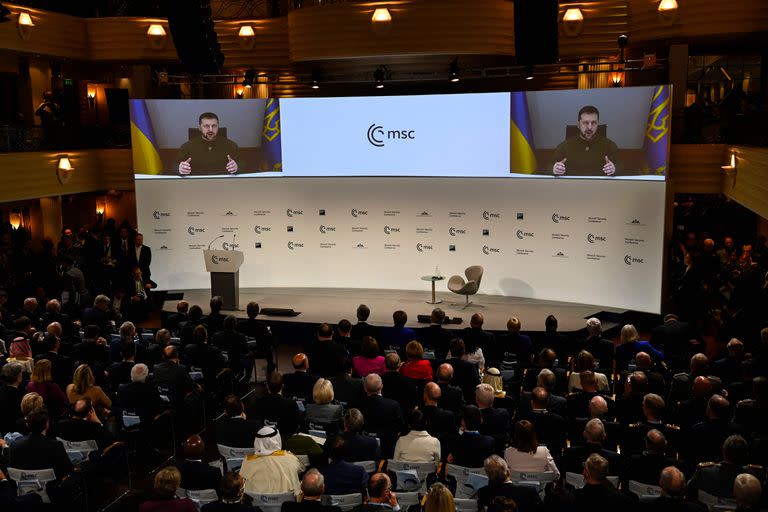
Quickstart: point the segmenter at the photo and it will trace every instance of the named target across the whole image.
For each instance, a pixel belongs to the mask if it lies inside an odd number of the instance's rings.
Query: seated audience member
[[[211,336],[210,343],[221,351],[222,357],[226,354],[226,358],[228,365],[233,371],[238,372],[242,371],[245,367],[244,360],[248,352],[247,339],[243,333],[237,331],[237,318],[233,315],[227,315],[224,320],[223,325],[223,329],[219,332]]]
[[[224,400],[224,418],[215,423],[215,437],[217,444],[229,447],[246,448],[250,447],[258,431],[263,426],[262,422],[252,420],[247,418],[242,402],[236,395],[229,395]]]
[[[351,360],[347,359],[344,363],[342,373],[335,376],[330,379],[334,389],[334,395],[336,399],[343,407],[347,408],[358,407],[365,396],[361,379],[352,376],[353,369]]]
[[[510,470],[516,472],[555,472],[555,479],[559,479],[560,473],[547,447],[539,444],[534,426],[530,422],[525,420],[521,420],[515,424],[512,446],[508,447],[504,453],[504,458]]]
[[[453,495],[450,490],[446,486],[439,482],[436,482],[429,487],[424,505],[424,512],[454,512],[456,509]]]
[[[180,329],[188,320],[188,314],[190,305],[188,301],[181,300],[176,303],[176,313],[168,315],[165,326],[172,334],[178,334]]]
[[[117,390],[121,384],[130,383],[130,373],[132,368],[135,364],[137,349],[136,343],[132,340],[121,340],[120,347],[121,360],[114,362],[107,367],[106,374],[110,389]]]
[[[163,362],[159,363],[154,366],[154,372],[153,383],[159,387],[161,386],[169,389],[172,396],[168,397],[176,404],[180,404],[186,395],[191,392],[196,388],[189,374],[188,368],[179,361],[179,350],[176,346],[168,345],[163,350]]]
[[[517,419],[525,419],[531,422],[535,428],[540,442],[546,444],[555,459],[559,457],[564,446],[567,429],[567,421],[561,416],[548,410],[549,394],[545,388],[537,387],[531,392],[530,411],[525,414],[518,414]]]
[[[74,372],[72,383],[67,386],[66,393],[70,403],[73,404],[83,398],[89,398],[99,413],[104,415],[109,414],[109,410],[112,405],[112,401],[104,392],[100,386],[95,385],[95,378],[89,366],[85,364],[81,364]]]
[[[573,371],[570,376],[568,386],[568,391],[572,392],[582,389],[580,378],[580,372],[585,371],[592,371],[597,382],[598,390],[602,393],[610,393],[610,388],[609,383],[605,374],[595,371],[596,366],[594,356],[585,350],[583,350],[577,355]]]
[[[364,304],[360,304],[357,309],[356,312],[357,323],[351,327],[350,336],[352,340],[358,340],[362,341],[367,337],[377,338],[377,328],[366,322],[370,316],[370,308]],[[351,352],[352,357],[358,355],[358,354]]]
[[[364,378],[364,388],[367,395],[360,408],[365,421],[365,432],[376,434],[380,438],[382,455],[388,458],[392,456],[396,439],[405,427],[400,406],[396,401],[383,397],[382,392],[383,386],[381,377],[376,374],[370,374]]]
[[[22,417],[17,420],[13,431],[22,435],[29,435],[29,430],[27,426],[26,419],[29,415],[45,408],[43,398],[38,393],[30,392],[24,395],[21,402],[21,409]]]
[[[565,472],[581,473],[582,468],[585,461],[590,455],[595,454],[599,455],[609,463],[608,474],[613,475],[618,475],[620,470],[621,460],[618,453],[603,448],[602,444],[606,436],[604,426],[601,420],[597,419],[592,419],[586,423],[583,434],[585,443],[581,445],[573,445],[565,450],[563,461]]]
[[[451,365],[453,372],[452,383],[461,388],[465,399],[467,403],[474,403],[475,399],[475,389],[480,382],[479,370],[477,364],[464,359],[465,353],[465,348],[464,341],[459,338],[455,338],[450,345],[450,356],[445,362]]]
[[[438,367],[437,378],[437,383],[441,391],[441,395],[439,403],[439,407],[452,412],[457,419],[462,413],[466,404],[463,392],[461,388],[455,385],[451,384],[453,380],[454,372],[452,365],[448,363],[443,363]]]
[[[60,438],[69,441],[85,441],[92,440],[96,441],[99,451],[101,452],[115,441],[114,436],[110,432],[102,423],[97,414],[89,398],[84,398],[78,400],[73,406],[71,418],[63,419],[54,424],[51,429],[51,437]]]
[[[400,367],[399,371],[405,376],[415,380],[432,380],[432,366],[428,360],[423,359],[424,349],[422,345],[417,341],[413,340],[406,345],[405,350],[407,359],[405,363]]]
[[[457,432],[457,423],[453,413],[450,411],[443,409],[438,405],[441,397],[441,389],[435,382],[430,382],[425,385],[423,393],[423,406],[420,408],[424,415],[426,430],[432,436],[440,440],[442,456],[447,456],[450,447]]]
[[[616,401],[616,416],[618,421],[625,425],[640,422],[644,419],[643,408],[642,406],[644,397],[648,392],[648,381],[647,377],[643,372],[635,371],[628,376],[624,384],[624,395]]]
[[[229,471],[223,475],[219,494],[221,500],[207,504],[202,507],[202,512],[255,512],[261,509],[243,503],[245,494],[244,491],[244,480],[242,476],[235,472]]]
[[[542,505],[538,492],[534,487],[514,484],[510,478],[511,474],[506,462],[500,456],[493,454],[484,460],[483,466],[488,477],[488,485],[478,490],[478,510],[483,510],[496,498],[501,496],[513,499],[517,505],[520,512],[536,511],[540,509]]]
[[[189,309],[188,317],[187,321],[180,326],[179,335],[182,345],[185,346],[192,342],[192,337],[194,329],[197,326],[203,324],[203,313],[202,308],[198,305],[192,305]]]
[[[66,452],[62,443],[54,438],[48,437],[49,421],[48,413],[44,408],[28,415],[26,421],[29,434],[17,440],[10,444],[9,458],[14,468],[31,470],[48,469],[53,469],[59,480],[72,473],[73,466]]]
[[[568,394],[566,398],[566,406],[568,415],[572,418],[583,418],[588,416],[588,410],[589,404],[594,397],[598,396],[602,396],[609,405],[609,409],[614,409],[615,404],[613,400],[604,396],[598,389],[598,384],[594,372],[590,370],[582,370],[579,375],[579,379],[580,389]]]
[[[311,359],[312,365],[310,369],[312,374],[325,378],[329,378],[339,372],[348,356],[347,351],[344,346],[334,340],[332,326],[327,323],[322,323],[319,328],[316,335],[316,339],[311,349]]]
[[[750,473],[760,478],[764,477],[762,467],[748,464],[749,456],[749,445],[743,437],[738,435],[731,435],[724,442],[722,448],[722,462],[718,463],[710,462],[699,463],[692,478],[688,481],[687,493],[690,499],[698,499],[698,492],[703,491],[711,495],[726,498],[733,498],[733,485],[737,476],[742,473]]]
[[[476,389],[475,394],[475,402],[481,413],[483,418],[480,428],[480,433],[493,437],[496,443],[497,452],[502,452],[507,442],[510,423],[510,415],[507,409],[494,407],[495,395],[495,389],[489,384],[479,384]]]
[[[337,506],[323,504],[321,500],[322,496],[327,492],[323,475],[316,469],[312,467],[304,476],[301,483],[301,491],[302,499],[298,502],[284,502],[281,507],[281,512],[339,512],[342,510]]]
[[[282,446],[283,450],[293,453],[295,455],[307,455],[310,466],[318,466],[327,464],[327,458],[324,453],[323,447],[310,435],[300,432],[301,423],[297,422],[292,423],[286,423],[283,425],[282,438]]]
[[[73,350],[73,354],[78,363],[97,364],[105,368],[109,362],[110,354],[106,339],[100,335],[100,328],[96,325],[87,325],[84,329],[84,337],[83,341],[74,345]]]
[[[178,469],[181,474],[181,482],[180,486],[184,489],[191,490],[218,489],[221,483],[221,473],[219,469],[203,462],[203,458],[205,451],[205,444],[200,436],[196,435],[192,435],[183,442],[182,449],[182,456],[174,459],[173,465]]]
[[[393,327],[385,328],[380,329],[380,337],[383,347],[401,351],[404,346],[411,341],[416,339],[416,334],[414,330],[405,326],[408,320],[407,313],[401,310],[398,310],[393,313]]]
[[[667,425],[662,421],[665,407],[665,402],[659,395],[652,393],[647,393],[643,399],[642,405],[644,417],[644,421],[632,424],[627,427],[624,440],[622,444],[622,450],[627,454],[633,454],[642,452],[647,432],[653,429],[661,431],[664,435],[667,443],[672,445],[672,452],[677,444],[678,438],[679,428],[673,425]],[[722,445],[722,439],[718,443]]]
[[[315,383],[313,387],[312,394],[313,403],[307,404],[305,414],[305,421],[307,425],[314,424],[321,426],[323,430],[329,430],[331,434],[335,434],[341,425],[343,413],[343,408],[340,404],[334,403],[334,390],[330,381],[324,378],[320,378]]]
[[[495,341],[493,334],[483,330],[484,316],[480,313],[474,313],[470,319],[470,326],[464,329],[460,333],[460,338],[464,341],[467,360],[476,363],[481,370],[486,367],[486,358],[484,351],[490,354],[493,352],[493,348]]]
[[[181,474],[178,469],[173,466],[168,466],[159,470],[154,479],[153,495],[151,499],[142,503],[139,508],[139,512],[197,512],[198,509],[194,502],[187,498],[177,498],[176,493],[181,483]]]
[[[481,379],[481,383],[491,385],[494,390],[494,399],[502,399],[506,397],[506,392],[504,389],[504,382],[500,370],[494,367],[490,367],[485,370]]]
[[[327,449],[330,460],[329,464],[320,469],[325,479],[326,489],[327,493],[333,495],[354,494],[364,492],[368,478],[368,474],[363,467],[346,461],[345,462],[344,457],[348,451],[345,439],[340,436],[329,439]]]
[[[201,369],[207,389],[214,389],[217,375],[219,371],[225,366],[225,362],[220,350],[216,347],[209,344],[208,332],[204,325],[200,325],[195,327],[193,331],[192,342],[184,347],[183,353],[186,364],[191,368]]]
[[[430,326],[419,329],[418,334],[419,339],[425,348],[434,351],[437,360],[445,359],[449,349],[449,345],[452,338],[451,332],[442,327],[446,314],[441,308],[434,308],[430,315]]]
[[[416,409],[410,414],[408,425],[410,429],[409,433],[399,438],[395,446],[393,459],[397,461],[414,462],[433,462],[437,465],[441,459],[441,448],[440,441],[427,432],[424,414],[420,410]]]
[[[762,492],[762,486],[759,479],[753,475],[748,473],[742,473],[737,476],[734,482],[734,487],[733,494],[737,505],[736,512],[758,512],[760,509],[760,503]]]
[[[346,411],[343,419],[344,429],[341,435],[345,442],[343,448],[342,458],[348,462],[371,461],[378,461],[380,458],[380,445],[374,437],[363,434],[364,418],[360,410],[355,408],[351,408]]]
[[[313,388],[318,378],[309,373],[309,359],[305,353],[297,353],[292,359],[293,373],[283,374],[283,392],[285,396],[296,398],[308,401],[311,400]]]
[[[460,435],[455,439],[448,458],[448,462],[459,466],[475,468],[482,466],[485,459],[496,451],[496,444],[494,438],[489,436],[480,434],[479,430],[482,422],[482,412],[475,406],[468,405],[465,408],[463,417],[461,421],[462,430]]]
[[[381,375],[383,387],[382,393],[384,397],[397,401],[400,405],[403,417],[408,417],[412,409],[416,406],[418,389],[417,384],[413,379],[400,372],[401,366],[400,356],[394,352],[390,352],[385,358],[386,372]]]
[[[367,502],[354,508],[352,512],[377,512],[390,510],[395,511],[399,511],[400,507],[389,476],[385,473],[374,473],[368,480],[367,490],[368,498]]]
[[[523,377],[523,389],[529,391],[538,385],[537,383],[538,377],[541,371],[546,369],[554,374],[554,384],[550,390],[551,393],[562,395],[566,394],[568,383],[568,377],[566,369],[559,366],[560,363],[556,351],[550,348],[543,348],[538,355],[538,363],[530,367],[525,373]],[[566,358],[561,360],[565,362]]]
[[[375,339],[367,336],[363,340],[360,354],[352,358],[353,370],[353,374],[361,378],[373,373],[380,375],[386,371],[384,357],[380,355],[379,345]]]
[[[69,403],[67,397],[61,389],[52,379],[52,369],[51,362],[46,359],[41,359],[35,362],[32,373],[30,382],[26,386],[27,392],[37,392],[43,399],[51,417],[55,419],[62,415]]]
[[[244,460],[239,473],[245,480],[245,491],[251,493],[272,494],[292,492],[298,496],[300,492],[299,474],[304,471],[304,464],[292,454],[281,449],[282,441],[278,430],[273,427],[266,426],[259,430],[254,441],[255,454],[247,456]]]
[[[710,397],[707,404],[705,420],[692,426],[686,431],[681,443],[681,455],[689,462],[702,462],[716,459],[720,453],[719,448],[727,437],[732,433],[732,428],[729,422],[731,417],[730,404],[723,396],[716,394]]]
[[[619,509],[630,509],[634,508],[637,500],[630,495],[620,492],[608,482],[607,477],[609,473],[609,465],[608,460],[593,452],[586,460],[583,470],[584,486],[574,491],[575,510],[589,510],[597,512],[614,512]]]
[[[655,485],[663,469],[667,467],[676,465],[676,460],[666,455],[667,441],[664,435],[660,430],[652,429],[645,434],[645,450],[640,454],[632,454],[629,459],[624,474],[624,481],[634,481],[651,485]]]
[[[633,361],[639,352],[645,352],[652,356],[656,362],[664,361],[664,353],[654,347],[647,341],[641,340],[636,328],[632,324],[627,324],[622,327],[620,338],[620,343],[615,349],[615,353],[616,371],[627,370],[629,364]]]
[[[591,353],[595,358],[598,368],[602,368],[609,369],[613,368],[614,356],[615,348],[613,342],[602,337],[602,325],[600,320],[594,317],[592,317],[586,320],[586,328],[588,336],[583,344],[583,349]]]
[[[131,382],[120,386],[118,393],[118,402],[121,408],[125,412],[134,413],[138,416],[143,427],[148,427],[152,421],[152,417],[167,405],[160,398],[154,385],[147,382],[149,371],[147,365],[140,363],[133,366],[131,370]]]
[[[507,323],[507,334],[500,341],[500,348],[504,355],[502,357],[506,359],[511,356],[515,358],[519,362],[521,366],[526,367],[532,364],[534,355],[533,350],[533,343],[530,337],[520,333],[522,326],[520,319],[516,317],[510,317]]]
[[[277,424],[278,429],[284,430],[289,427],[291,429],[300,422],[300,412],[297,403],[293,400],[283,396],[283,377],[281,373],[275,370],[269,375],[267,383],[267,394],[264,396],[255,400],[252,405],[246,408],[248,416],[253,419],[258,419],[271,424]]]
[[[223,298],[220,296],[213,296],[209,303],[210,313],[203,318],[202,322],[211,333],[216,333],[222,330],[225,317],[221,312],[223,308]]]
[[[673,466],[667,466],[661,470],[658,482],[658,484],[661,489],[661,496],[647,501],[646,509],[650,511],[667,512],[707,512],[707,507],[698,502],[686,500],[686,484],[685,477],[679,469]]]

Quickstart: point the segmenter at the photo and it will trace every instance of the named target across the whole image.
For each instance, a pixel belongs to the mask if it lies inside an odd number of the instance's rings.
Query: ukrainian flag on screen
[[[269,98],[265,108],[262,135],[262,156],[260,167],[261,171],[282,172],[281,142],[281,130],[279,100],[275,98]]]
[[[130,100],[130,126],[131,132],[132,152],[134,173],[139,174],[160,174],[162,170],[162,163],[157,148],[156,139],[149,114],[147,108],[145,100],[139,99]]]
[[[534,152],[532,131],[526,96],[524,92],[511,92],[510,117],[510,172],[531,174],[535,172],[537,168],[536,159]]]
[[[670,85],[660,85],[655,88],[651,102],[644,140],[644,147],[647,164],[644,170],[649,174],[665,176],[667,169],[667,160],[670,130],[671,110]]]

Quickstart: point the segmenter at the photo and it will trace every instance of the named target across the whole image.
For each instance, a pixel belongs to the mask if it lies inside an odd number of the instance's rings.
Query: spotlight
[[[460,76],[459,71],[458,58],[454,58],[454,59],[451,63],[449,73],[449,80],[454,83],[460,81]]]
[[[316,90],[320,88],[320,72],[317,70],[313,70],[312,73],[311,84],[311,88]]]
[[[375,71],[373,75],[375,83],[375,87],[378,89],[384,88],[384,84],[385,72],[384,68],[380,65]]]
[[[526,65],[524,69],[524,76],[526,80],[533,80],[534,78],[534,69],[533,65]]]
[[[254,84],[255,80],[256,73],[254,69],[250,69],[245,72],[244,78],[242,82],[243,87],[250,88],[252,88]]]

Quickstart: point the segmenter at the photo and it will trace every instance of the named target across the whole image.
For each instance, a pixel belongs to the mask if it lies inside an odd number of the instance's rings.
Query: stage
[[[437,292],[437,298],[443,302],[435,305],[427,303],[431,298],[430,284],[426,282],[423,290],[352,289],[346,288],[240,288],[240,311],[223,311],[241,318],[246,317],[245,306],[253,300],[262,308],[290,308],[302,314],[289,317],[259,315],[259,318],[270,323],[315,324],[326,322],[334,324],[345,318],[354,324],[356,320],[355,312],[359,304],[364,303],[370,307],[371,315],[368,322],[377,326],[392,326],[392,312],[399,310],[405,311],[408,316],[408,326],[414,328],[426,325],[418,323],[417,315],[428,315],[434,307],[441,307],[449,318],[459,317],[463,323],[446,325],[447,329],[461,329],[468,326],[471,315],[476,312],[484,314],[484,330],[505,331],[508,318],[515,315],[522,321],[522,330],[526,332],[544,332],[544,320],[550,314],[557,316],[560,332],[567,333],[584,329],[586,318],[597,315],[602,319],[605,331],[615,326],[626,310],[593,305],[480,294],[469,297],[473,304],[463,309],[465,297],[448,292]],[[210,290],[206,289],[168,291],[173,296],[183,292],[183,298],[192,305],[200,305],[207,314],[209,310]],[[176,312],[177,299],[165,301],[162,307],[164,314]]]

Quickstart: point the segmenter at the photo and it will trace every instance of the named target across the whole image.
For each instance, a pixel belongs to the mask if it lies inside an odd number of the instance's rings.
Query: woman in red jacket
[[[419,342],[414,340],[409,342],[406,346],[406,351],[407,361],[401,366],[400,371],[404,376],[417,380],[432,380],[433,375],[430,361],[423,359],[424,349]]]

